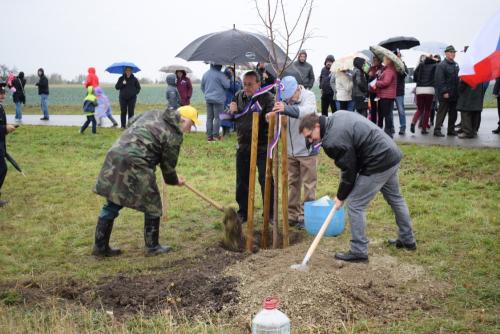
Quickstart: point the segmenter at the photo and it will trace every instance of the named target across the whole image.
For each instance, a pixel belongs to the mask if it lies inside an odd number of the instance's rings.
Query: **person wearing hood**
[[[35,84],[38,88],[38,94],[40,97],[40,107],[43,114],[43,117],[40,119],[48,122],[49,118],[48,103],[49,87],[49,83],[47,78],[44,73],[44,69],[43,68],[39,68],[37,72],[38,78],[39,76],[39,81]]]
[[[7,173],[7,166],[5,157],[7,153],[6,136],[16,130],[15,126],[7,123],[7,118],[3,107],[3,103],[5,99],[5,83],[1,82],[0,85],[0,192]],[[1,199],[1,191],[0,194],[0,208],[4,206],[9,202]]]
[[[167,87],[166,91],[167,109],[170,110],[174,111],[178,109],[181,105],[181,98],[179,93],[177,89],[176,80],[176,75],[174,74],[169,74],[166,78]]]
[[[287,141],[289,198],[288,209],[289,225],[304,228],[303,209],[303,203],[307,201],[313,201],[316,197],[317,169],[317,160],[318,150],[310,148],[299,131],[299,124],[302,118],[307,115],[316,113],[316,98],[314,93],[299,84],[293,76],[287,76],[282,79],[282,83],[284,90],[282,94],[283,102],[276,102],[272,112],[277,113],[281,113],[288,116],[288,137]],[[302,186],[304,189],[304,200],[301,202],[301,194]]]
[[[412,119],[410,126],[411,133],[415,133],[415,126],[420,117],[422,117],[421,123],[422,127],[421,134],[428,134],[428,129],[430,129],[429,121],[435,92],[434,85],[434,78],[437,61],[431,56],[425,56],[424,54],[421,60],[415,70],[413,75],[413,79],[416,83],[416,90],[415,88],[416,98],[417,110]]]
[[[89,67],[88,70],[88,74],[85,82],[85,86],[87,89],[90,85],[91,86],[95,88],[99,86],[99,80],[96,74],[95,75],[96,71],[94,67]]]
[[[95,87],[94,91],[97,99],[96,115],[97,125],[101,126],[102,122],[102,118],[106,117],[113,123],[113,127],[117,127],[118,124],[112,115],[111,103],[108,97],[104,93],[103,89],[100,87]]]
[[[12,83],[12,87],[16,90],[12,95],[14,103],[16,107],[15,122],[22,122],[22,104],[26,105],[26,97],[24,88],[26,84],[26,80],[24,77],[24,72],[19,72],[19,73]]]
[[[301,50],[298,55],[297,60],[293,63],[293,67],[294,71],[292,72],[298,83],[300,85],[307,89],[311,89],[314,85],[315,77],[312,65],[307,62],[307,53],[305,50]]]
[[[398,238],[388,241],[389,245],[410,250],[416,250],[416,246],[409,209],[401,192],[398,173],[403,155],[396,143],[392,140],[377,126],[357,113],[338,111],[328,118],[312,114],[305,116],[300,123],[299,130],[306,140],[313,145],[320,144],[326,154],[341,171],[339,184],[335,201],[335,207],[340,208],[346,200],[351,232],[350,251],[335,253],[335,259],[352,262],[368,262],[368,240],[365,233],[366,221],[366,212],[370,203],[380,191],[394,213],[398,231]]]
[[[206,133],[208,142],[220,139],[219,130],[220,132],[220,115],[224,110],[224,105],[226,98],[226,90],[230,88],[230,80],[225,74],[221,72],[222,65],[215,64],[211,64],[210,69],[206,72],[204,74],[201,81],[201,89],[205,97],[207,114]]]
[[[377,80],[370,88],[375,91],[379,100],[379,107],[381,120],[378,123],[380,127],[385,122],[384,131],[393,139],[393,112],[397,86],[397,74],[394,64],[388,57],[384,56],[383,62],[384,66]]]
[[[176,84],[178,92],[180,96],[180,102],[181,106],[190,105],[190,100],[192,96],[193,90],[191,81],[189,77],[187,77],[187,74],[185,70],[178,70],[175,72],[176,80],[177,78]]]
[[[365,59],[360,57],[355,57],[353,61],[354,66],[352,80],[353,80],[352,99],[354,103],[354,107],[356,111],[365,117],[367,117],[368,101],[368,87],[367,76],[366,72],[368,72],[369,66]]]
[[[115,89],[120,91],[119,95],[119,99],[121,115],[121,128],[125,129],[127,125],[127,120],[133,117],[138,94],[140,93],[141,87],[139,82],[132,72],[132,68],[126,67],[122,76],[120,76],[115,86]]]
[[[122,252],[109,246],[109,241],[115,220],[123,207],[134,209],[144,213],[144,230],[145,256],[151,256],[169,252],[173,249],[168,246],[161,246],[159,240],[160,218],[162,214],[162,203],[155,174],[156,166],[160,167],[164,182],[169,185],[183,185],[185,180],[177,175],[176,167],[183,138],[178,115],[168,110],[149,110],[131,119],[128,127],[108,151],[94,189],[95,193],[105,198],[106,202],[99,213],[95,233],[95,239],[92,254],[97,257],[118,256]]]
[[[334,97],[334,92],[330,84],[332,72],[331,74],[331,67],[335,61],[334,55],[328,55],[325,60],[323,69],[321,71],[319,82],[321,93],[321,112],[323,116],[328,116],[328,110],[330,107],[333,114],[336,110],[336,103]]]
[[[96,128],[95,109],[98,104],[96,96],[94,94],[94,88],[90,85],[87,89],[87,94],[84,100],[83,109],[85,115],[87,119],[82,126],[79,132],[82,135],[91,122],[92,124],[92,133],[96,135]]]

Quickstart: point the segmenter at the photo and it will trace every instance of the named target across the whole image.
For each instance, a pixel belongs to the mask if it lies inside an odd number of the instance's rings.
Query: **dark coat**
[[[176,83],[178,94],[179,92],[181,103],[180,101],[181,105],[189,105],[193,90],[191,81],[187,76],[186,72],[185,71],[181,71],[183,74],[180,79],[177,79]]]
[[[463,81],[460,81],[458,88],[458,93],[459,95],[457,103],[457,110],[466,112],[471,111],[477,112],[481,112],[483,108],[484,97],[486,90],[484,84],[479,84],[473,89],[467,84]]]
[[[314,85],[315,77],[312,65],[307,62],[301,63],[301,62],[297,60],[292,65],[294,71],[293,73],[298,83],[298,84],[303,86],[307,89],[311,89]]]
[[[449,95],[449,101],[457,101],[458,97],[458,89],[459,77],[458,79],[459,65],[455,61],[449,60],[445,58],[442,62],[437,65],[435,72],[435,82],[436,94],[440,102],[444,100],[443,94],[448,93]]]
[[[124,99],[127,100],[135,98],[139,93],[141,89],[140,83],[139,82],[136,77],[132,74],[131,75],[128,79],[125,75],[120,76],[115,86],[116,90],[120,90],[119,97],[120,99]],[[122,81],[126,81],[125,85]]]
[[[272,84],[274,84],[276,80],[276,75],[273,70],[272,67],[268,64],[262,69],[258,67],[257,66],[256,70],[259,74],[261,78],[262,84],[263,87]],[[264,74],[267,74],[267,78],[265,80],[264,78]]]
[[[49,95],[49,83],[47,78],[44,74],[43,70],[39,69],[42,71],[42,75],[39,77],[39,81],[35,84],[38,88],[38,95],[43,95],[41,94]]]
[[[0,103],[0,159],[4,159],[7,151],[6,149],[6,145],[7,125],[7,120],[5,112],[3,107]]]
[[[406,64],[404,64],[405,73],[403,73],[397,72],[397,81],[396,96],[404,96],[405,94],[405,79],[407,75],[408,71]]]
[[[26,98],[24,88],[26,84],[26,80],[24,79],[25,78],[21,79],[17,77],[13,80],[12,86],[16,89],[16,91],[13,95],[13,102],[16,103],[20,102],[21,103],[26,104]]]
[[[341,178],[337,194],[338,200],[345,200],[353,188],[358,174],[365,175],[370,175],[383,172],[396,165],[400,162],[403,156],[395,142],[379,127],[360,114],[347,111],[338,111],[329,117],[320,116],[320,130],[322,141],[322,146],[327,156],[335,161],[335,165],[341,169]]]
[[[265,115],[270,112],[274,106],[274,96],[268,92],[257,97],[257,100],[262,108],[259,119],[258,147],[258,151],[267,150],[268,123],[265,118]],[[252,112],[249,112],[239,118],[235,118],[236,129],[237,133],[238,147],[239,151],[250,151],[251,147],[252,127]],[[251,99],[245,96],[243,90],[241,90],[235,94],[234,100],[237,104],[238,109],[237,114],[242,113],[246,108]]]
[[[413,75],[413,79],[417,87],[435,87],[435,79],[436,61],[430,58],[426,58],[423,62],[419,63],[419,64],[415,70]]]
[[[333,90],[330,84],[331,74],[330,69],[328,69],[325,65],[321,71],[321,72],[319,80],[320,88],[323,96],[333,96],[334,94]]]
[[[500,95],[500,76],[498,79],[497,77],[495,83],[492,94],[497,95],[497,96]]]

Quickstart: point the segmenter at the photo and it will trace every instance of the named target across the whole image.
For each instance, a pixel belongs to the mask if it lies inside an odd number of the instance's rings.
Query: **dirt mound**
[[[428,279],[423,267],[401,263],[395,258],[388,256],[371,256],[369,264],[352,264],[335,261],[332,255],[318,250],[311,261],[308,272],[289,269],[291,264],[300,263],[309,245],[301,244],[284,250],[265,250],[251,256],[227,268],[225,274],[231,277],[237,277],[241,281],[238,289],[240,301],[235,312],[238,316],[234,318],[242,328],[248,328],[252,318],[261,308],[262,300],[267,296],[277,296],[281,301],[280,309],[288,315],[295,327],[315,329],[339,329],[353,320],[366,319],[382,323],[397,319],[405,318],[412,310],[420,309],[427,310],[431,309],[430,298],[438,296],[443,290],[443,286]]]

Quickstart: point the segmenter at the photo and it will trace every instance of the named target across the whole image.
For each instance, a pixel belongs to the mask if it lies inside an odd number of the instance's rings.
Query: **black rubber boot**
[[[164,253],[170,252],[173,249],[169,246],[161,246],[159,243],[159,232],[160,218],[155,218],[151,219],[145,219],[144,229],[145,249],[145,256],[153,256]]]
[[[114,220],[107,220],[102,218],[98,218],[98,221],[96,227],[95,238],[95,242],[93,248],[92,255],[100,257],[107,257],[116,256],[121,254],[121,250],[112,248],[109,246],[109,242],[111,233],[113,226]]]

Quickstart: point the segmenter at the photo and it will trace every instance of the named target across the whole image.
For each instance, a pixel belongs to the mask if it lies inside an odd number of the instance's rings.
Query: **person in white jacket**
[[[272,112],[282,114],[288,116],[288,140],[287,144],[288,164],[289,199],[288,208],[289,225],[303,228],[304,224],[303,213],[303,201],[315,201],[316,194],[317,172],[317,157],[318,151],[307,146],[304,138],[299,132],[299,125],[302,118],[306,115],[316,113],[316,99],[315,94],[311,91],[298,84],[296,79],[291,76],[285,76],[281,82],[283,86],[282,96],[283,102],[276,102]],[[301,202],[301,193],[302,185],[304,188],[304,200]]]
[[[352,90],[353,86],[352,73],[349,71],[337,71],[335,77],[336,77],[335,81],[336,101],[337,110],[343,110],[354,111],[354,102],[352,99]]]

